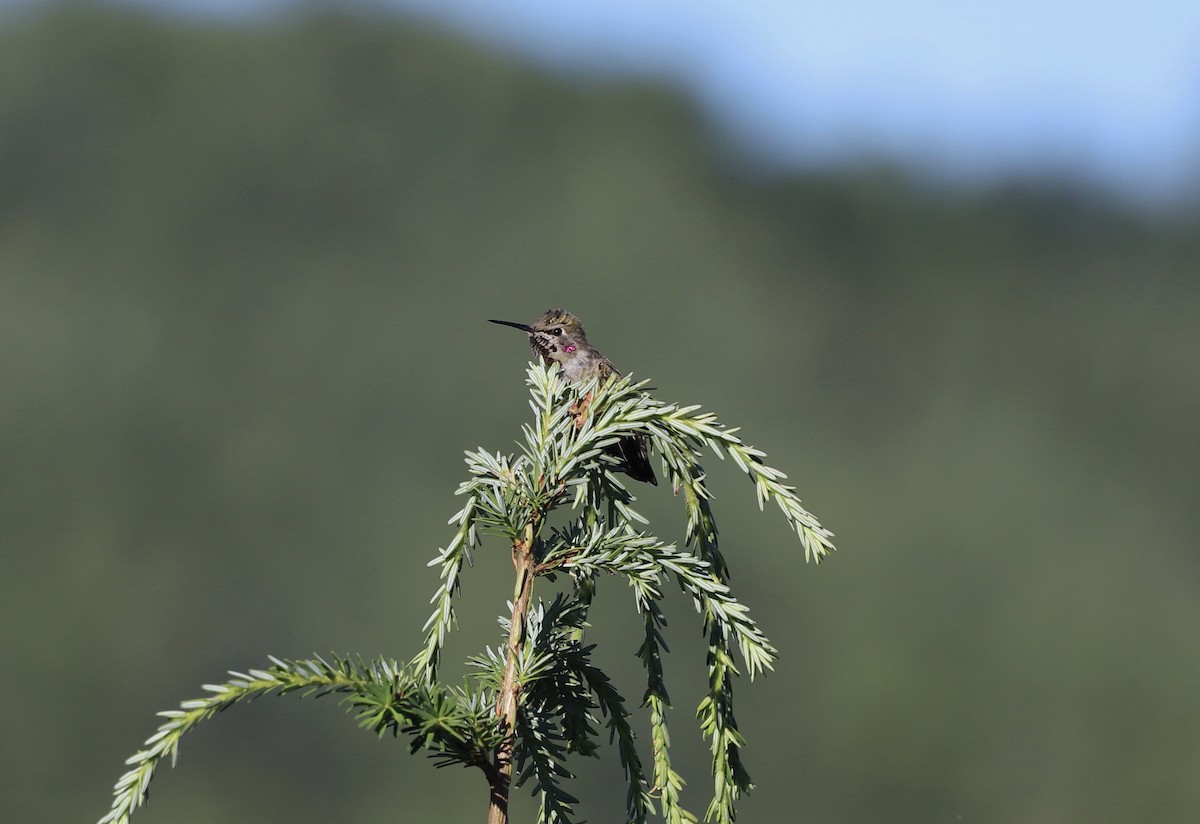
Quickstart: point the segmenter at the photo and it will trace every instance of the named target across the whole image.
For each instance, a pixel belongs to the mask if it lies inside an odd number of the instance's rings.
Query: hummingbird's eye
[[[556,336],[562,336],[562,329],[557,327],[550,330],[550,333]]]

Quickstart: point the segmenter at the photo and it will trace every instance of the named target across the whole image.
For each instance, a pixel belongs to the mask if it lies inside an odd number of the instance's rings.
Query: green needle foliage
[[[684,779],[671,767],[664,660],[662,586],[670,578],[693,599],[707,638],[708,690],[697,711],[700,729],[711,745],[713,792],[704,820],[732,823],[738,798],[754,786],[739,757],[745,743],[734,716],[733,683],[740,671],[733,649],[750,679],[772,668],[777,651],[731,591],[699,458],[706,446],[722,459],[727,453],[754,484],[760,508],[773,500],[799,537],[806,560],[818,562],[833,549],[830,536],[759,452],[698,407],[661,404],[628,378],[576,386],[565,384],[557,368],[532,363],[527,374],[533,414],[515,456],[469,450],[466,455],[470,478],[457,489],[465,504],[451,520],[454,536],[430,563],[441,571],[423,647],[409,664],[344,658],[288,661],[272,658],[272,666],[204,687],[209,695],[159,714],[167,720],[127,762],[131,769],[117,782],[112,809],[99,824],[124,824],[145,800],[153,772],[165,758],[174,763],[181,736],[226,707],[268,694],[343,695],[343,703],[365,729],[409,738],[412,753],[424,750],[439,767],[455,764],[480,768],[492,793],[488,822],[506,822],[510,786],[531,784],[541,798],[539,821],[572,823],[577,799],[566,790],[570,755],[596,756],[602,729],[617,749],[627,780],[627,819],[639,824],[657,812],[670,824],[697,821],[680,803]],[[476,676],[460,687],[442,686],[437,673],[446,636],[456,626],[455,603],[461,576],[484,533],[502,536],[511,543],[517,578],[510,614],[500,619],[508,642],[471,659]],[[643,702],[650,716],[650,763],[643,763],[627,701],[594,662],[584,634],[598,573],[621,576],[631,589],[646,632],[638,653],[647,675]],[[688,513],[682,549],[638,528],[646,524],[606,448],[633,434],[648,438]],[[568,576],[573,586],[548,604],[532,598],[536,577]],[[548,515],[560,509],[570,512],[566,526],[548,527]]]
[[[230,672],[232,678],[224,683],[203,685],[208,696],[181,702],[179,709],[157,713],[167,720],[126,763],[132,768],[115,784],[112,808],[99,824],[123,824],[147,800],[148,786],[155,771],[165,758],[174,765],[181,737],[197,725],[238,702],[251,701],[268,694],[282,695],[298,691],[303,696],[344,693],[343,703],[354,714],[360,726],[377,732],[410,735],[412,753],[424,748],[439,765],[460,764],[490,770],[491,749],[500,741],[494,715],[495,693],[480,685],[451,688],[426,683],[411,670],[380,658],[368,664],[360,659],[335,658],[330,662],[319,656],[311,660],[289,661],[271,657],[273,665],[266,670],[252,669],[246,673]]]

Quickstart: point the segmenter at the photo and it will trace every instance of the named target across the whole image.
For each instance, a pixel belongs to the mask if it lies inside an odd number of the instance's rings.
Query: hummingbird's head
[[[557,362],[564,367],[579,355],[579,350],[587,347],[587,339],[581,322],[573,315],[559,308],[546,310],[532,325],[496,320],[490,322],[514,327],[527,332],[532,351],[548,365]]]

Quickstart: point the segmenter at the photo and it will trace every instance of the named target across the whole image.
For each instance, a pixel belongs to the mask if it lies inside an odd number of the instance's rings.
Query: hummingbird
[[[621,376],[613,363],[589,343],[582,325],[578,318],[560,308],[546,310],[532,325],[493,319],[490,322],[519,329],[527,333],[532,351],[548,366],[556,362],[567,380],[573,383],[583,383],[598,377],[602,380]],[[643,436],[628,436],[609,448],[608,452],[620,461],[620,469],[635,480],[657,485],[656,477],[649,461],[647,439]]]

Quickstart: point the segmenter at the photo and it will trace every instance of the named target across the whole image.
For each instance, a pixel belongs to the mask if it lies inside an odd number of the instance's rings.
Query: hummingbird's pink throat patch
[[[563,347],[563,351],[568,353],[573,352],[577,349],[574,345],[568,345]]]

